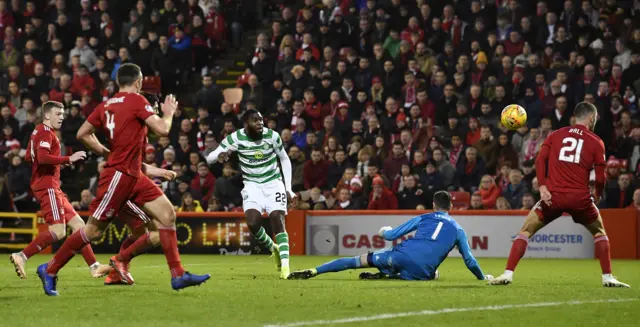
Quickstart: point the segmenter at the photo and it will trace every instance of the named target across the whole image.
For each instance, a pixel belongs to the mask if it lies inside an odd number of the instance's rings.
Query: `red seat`
[[[470,194],[467,192],[450,192],[452,199],[453,208],[457,210],[464,210],[468,208],[470,204]]]
[[[161,93],[161,87],[162,85],[160,76],[145,76],[143,80],[143,83],[142,90],[147,93],[158,95]]]

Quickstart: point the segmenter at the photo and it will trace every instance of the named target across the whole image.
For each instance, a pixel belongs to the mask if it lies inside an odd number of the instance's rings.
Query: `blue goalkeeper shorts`
[[[435,271],[425,268],[411,259],[408,255],[393,248],[389,248],[369,253],[367,259],[369,266],[378,268],[376,269],[392,278],[407,280],[432,280],[435,276]]]

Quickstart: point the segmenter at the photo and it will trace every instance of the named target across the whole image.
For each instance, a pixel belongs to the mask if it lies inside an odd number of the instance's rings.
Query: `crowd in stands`
[[[445,188],[466,200],[459,207],[473,209],[531,209],[540,198],[534,163],[542,143],[553,130],[573,124],[572,107],[584,100],[595,104],[601,117],[595,132],[604,140],[607,152],[607,183],[601,208],[640,207],[640,189],[636,190],[640,169],[639,95],[640,91],[640,0],[578,0],[556,1],[506,0],[342,0],[266,2],[272,7],[278,5],[278,17],[259,34],[245,74],[237,79],[243,93],[241,106],[226,103],[210,72],[212,60],[225,47],[237,48],[240,34],[241,9],[237,1],[139,1],[130,9],[105,0],[57,1],[0,1],[0,70],[0,123],[3,135],[0,151],[4,158],[4,188],[0,187],[0,197],[11,197],[20,211],[33,205],[27,184],[31,168],[21,160],[41,102],[50,99],[65,102],[69,112],[59,136],[67,152],[82,149],[74,134],[96,105],[117,91],[113,78],[118,65],[130,61],[140,65],[145,75],[162,77],[162,93],[190,94],[189,76],[202,75],[200,88],[192,97],[193,108],[181,107],[174,117],[170,136],[152,140],[145,151],[144,161],[179,173],[176,181],[157,181],[179,211],[240,211],[242,181],[235,161],[207,166],[204,158],[229,134],[242,127],[238,116],[247,108],[260,109],[268,127],[279,132],[292,161],[294,190],[300,195],[299,209],[430,209],[432,193]],[[63,169],[63,188],[79,210],[88,207],[104,162],[95,159]],[[528,115],[527,126],[511,132],[499,124],[500,110],[514,102],[526,108]]]

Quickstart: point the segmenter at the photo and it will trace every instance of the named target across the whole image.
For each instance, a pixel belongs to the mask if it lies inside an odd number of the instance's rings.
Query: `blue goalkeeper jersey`
[[[461,254],[468,269],[480,280],[484,279],[484,275],[477,261],[472,254],[468,243],[468,239],[466,234],[462,227],[451,217],[446,212],[434,212],[418,216],[391,230],[385,232],[383,236],[385,240],[392,241],[401,237],[411,232],[416,231],[415,236],[395,246],[393,250],[403,254],[407,257],[428,276],[432,276],[437,268],[446,258],[451,250],[456,246]]]

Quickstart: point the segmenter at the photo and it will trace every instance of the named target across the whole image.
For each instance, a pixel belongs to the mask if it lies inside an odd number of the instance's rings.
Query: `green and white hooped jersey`
[[[230,150],[238,153],[239,159],[244,181],[260,184],[264,184],[276,180],[282,180],[282,176],[278,164],[278,154],[286,154],[279,133],[265,127],[263,129],[263,139],[257,142],[249,139],[245,132],[244,128],[237,131],[227,136],[219,145],[226,151]]]

